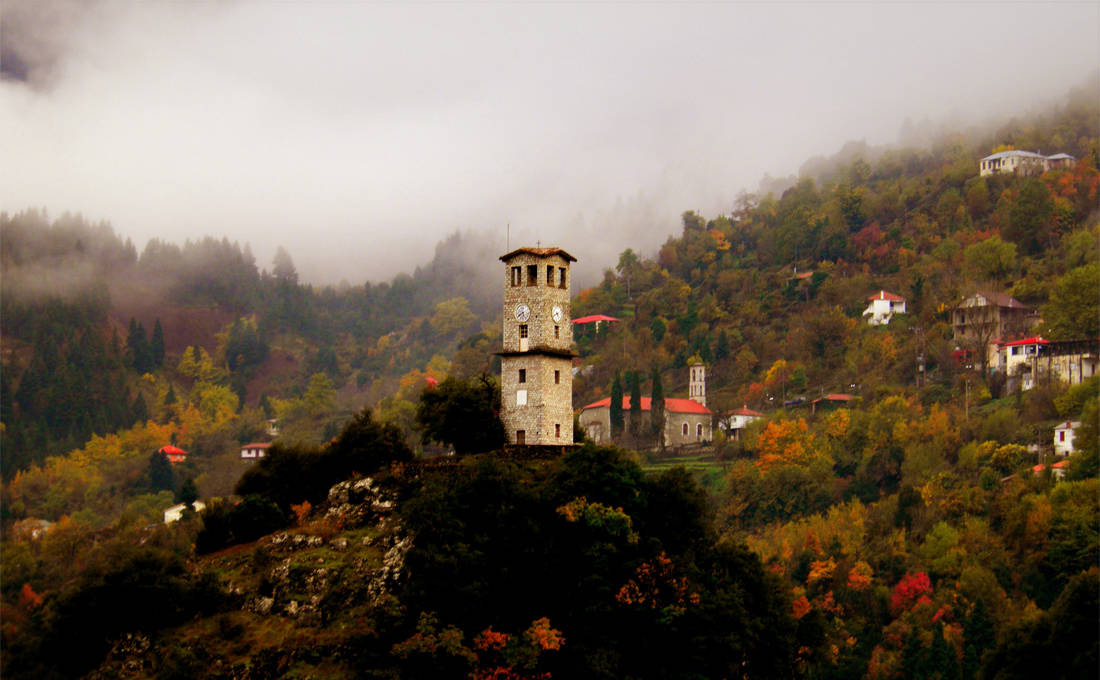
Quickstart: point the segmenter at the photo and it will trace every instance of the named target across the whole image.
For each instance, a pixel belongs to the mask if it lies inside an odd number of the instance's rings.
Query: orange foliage
[[[848,577],[848,587],[853,590],[858,591],[863,591],[871,585],[873,574],[872,569],[868,563],[864,561],[858,561],[849,572]]]
[[[493,631],[491,627],[486,629],[474,639],[474,643],[476,648],[481,651],[487,651],[489,650],[498,651],[502,650],[509,641],[510,637],[507,633],[501,633]]]
[[[544,617],[535,620],[525,633],[527,640],[540,650],[545,651],[558,650],[565,644],[565,639],[560,630],[552,629],[548,617]]]
[[[19,606],[25,611],[31,611],[40,607],[43,603],[43,597],[35,592],[29,583],[25,583],[20,591]]]
[[[676,578],[674,566],[670,558],[662,551],[653,562],[643,562],[637,569],[634,577],[617,592],[616,599],[619,603],[627,605],[642,605],[654,609],[667,609],[675,613],[682,613],[690,605],[697,605],[700,600],[698,593],[690,592],[690,585],[686,577]]]
[[[813,439],[806,422],[801,418],[797,420],[776,421],[768,423],[760,434],[758,441],[759,457],[756,464],[763,472],[776,465],[805,465],[811,462],[815,456],[813,449]]]
[[[829,559],[813,561],[810,566],[810,571],[806,580],[808,586],[824,580],[831,579],[835,571],[837,564],[830,556]]]
[[[792,603],[792,617],[797,620],[800,619],[810,612],[811,606],[807,598],[803,595],[797,599]]]
[[[299,504],[292,504],[290,507],[296,518],[296,524],[300,526],[304,524],[311,512],[312,507],[309,501],[304,501]]]

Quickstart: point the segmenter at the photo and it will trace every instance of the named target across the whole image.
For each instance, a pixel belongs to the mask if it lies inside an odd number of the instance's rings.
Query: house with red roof
[[[700,401],[705,399],[705,393],[689,399],[665,398],[663,438],[664,445],[673,447],[712,441],[713,413]],[[578,420],[587,437],[597,443],[608,443],[612,441],[610,421],[610,411],[611,399],[608,397],[582,407]],[[652,411],[651,398],[641,397],[642,430],[648,430]],[[631,398],[625,395],[622,399],[624,431],[630,432]],[[691,367],[698,371],[699,365]],[[695,391],[699,392],[697,385]]]
[[[988,361],[991,370],[1007,375],[1010,391],[1018,385],[1021,390],[1029,390],[1043,377],[1074,385],[1080,383],[1096,374],[1100,360],[1100,339],[1084,340],[1050,341],[1040,336],[1035,336],[1016,340],[1006,341],[997,339],[989,344]]]
[[[853,395],[840,393],[829,393],[812,401],[811,406],[811,413],[816,413],[817,410],[827,407],[847,407],[854,397]]]
[[[1049,466],[1052,474],[1056,481],[1063,481],[1068,470],[1069,464],[1069,460],[1062,460]],[[1032,467],[1033,474],[1037,476],[1041,475],[1048,466],[1041,463]]]
[[[242,446],[240,454],[241,460],[254,460],[265,457],[272,444],[270,442],[266,443],[250,443]]]
[[[906,314],[906,301],[903,297],[881,290],[868,298],[869,306],[863,311],[862,315],[869,325],[875,326],[888,324],[894,314]]]
[[[159,449],[158,452],[166,455],[170,463],[174,464],[183,463],[188,455],[188,452],[180,448],[173,445],[167,445]]]
[[[741,408],[733,410],[719,420],[719,427],[728,433],[729,438],[736,441],[740,441],[742,431],[751,423],[766,417],[764,413],[749,409],[746,404]]]

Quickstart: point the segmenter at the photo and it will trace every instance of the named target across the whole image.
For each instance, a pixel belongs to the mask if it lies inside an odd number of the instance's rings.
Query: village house
[[[956,306],[952,312],[952,326],[955,343],[978,344],[987,344],[996,339],[1012,340],[1024,336],[1039,320],[1034,310],[1006,294],[978,291],[968,297]]]
[[[249,443],[241,447],[240,458],[243,460],[253,460],[266,457],[268,449],[273,445],[270,443]]]
[[[869,305],[862,315],[870,326],[887,325],[894,314],[906,314],[906,302],[904,298],[881,289],[879,292],[868,298]]]
[[[1076,430],[1082,425],[1081,421],[1067,421],[1060,424],[1054,428],[1053,439],[1053,452],[1055,456],[1064,457],[1072,453],[1074,449],[1074,442]]]
[[[991,342],[988,348],[988,364],[992,371],[1002,373],[1008,378],[1010,389],[1020,388],[1025,391],[1031,389],[1038,381],[1046,378],[1075,386],[1096,374],[1100,357],[1100,339],[1088,340],[1051,341],[1038,336],[1006,342],[998,341]]]
[[[168,524],[181,520],[185,509],[187,509],[187,504],[181,503],[172,506],[164,511],[164,523]],[[196,500],[193,504],[193,512],[198,513],[205,509],[205,503]]]
[[[1069,464],[1069,460],[1062,460],[1049,466],[1053,477],[1057,481],[1063,481],[1068,470]],[[1032,471],[1035,476],[1040,476],[1048,466],[1041,463],[1033,466]]]
[[[170,464],[178,464],[184,462],[189,454],[187,451],[173,445],[167,445],[159,449],[158,452],[166,455]]]
[[[702,364],[694,364],[689,369],[689,392],[693,395],[691,399],[675,398],[665,398],[665,420],[662,438],[664,445],[672,447],[709,442],[712,440],[712,412],[705,405],[705,369]],[[597,443],[607,443],[612,441],[610,421],[610,411],[611,399],[608,397],[582,407],[578,421],[588,438]],[[652,407],[650,397],[641,397],[642,429],[648,431]],[[624,396],[622,402],[624,431],[631,431],[630,396]]]
[[[854,399],[853,395],[840,393],[829,393],[812,401],[811,406],[811,413],[816,413],[817,410],[832,407],[846,407]]]
[[[765,417],[766,414],[750,409],[745,404],[744,406],[731,412],[719,421],[719,427],[728,433],[729,438],[735,441],[739,441],[743,430],[750,424]]]
[[[1076,163],[1076,159],[1068,154],[1060,153],[1049,156],[1045,156],[1040,153],[1021,150],[1009,150],[995,153],[979,160],[980,176],[984,177],[998,173],[1021,174],[1040,174],[1048,170],[1063,168],[1072,168]]]

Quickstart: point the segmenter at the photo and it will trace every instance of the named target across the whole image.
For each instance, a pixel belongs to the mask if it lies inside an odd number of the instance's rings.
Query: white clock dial
[[[525,304],[519,304],[515,309],[515,317],[520,323],[527,321],[530,315],[530,311],[529,307]]]
[[[560,322],[563,317],[563,309],[559,306],[554,306],[552,310],[552,317],[555,322]]]

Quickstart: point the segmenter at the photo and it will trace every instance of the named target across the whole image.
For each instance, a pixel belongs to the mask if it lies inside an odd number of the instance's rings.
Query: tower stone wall
[[[573,444],[572,379],[573,338],[569,301],[571,255],[557,248],[521,248],[500,257],[504,264],[504,292],[501,363],[502,417],[509,445],[557,446]]]

